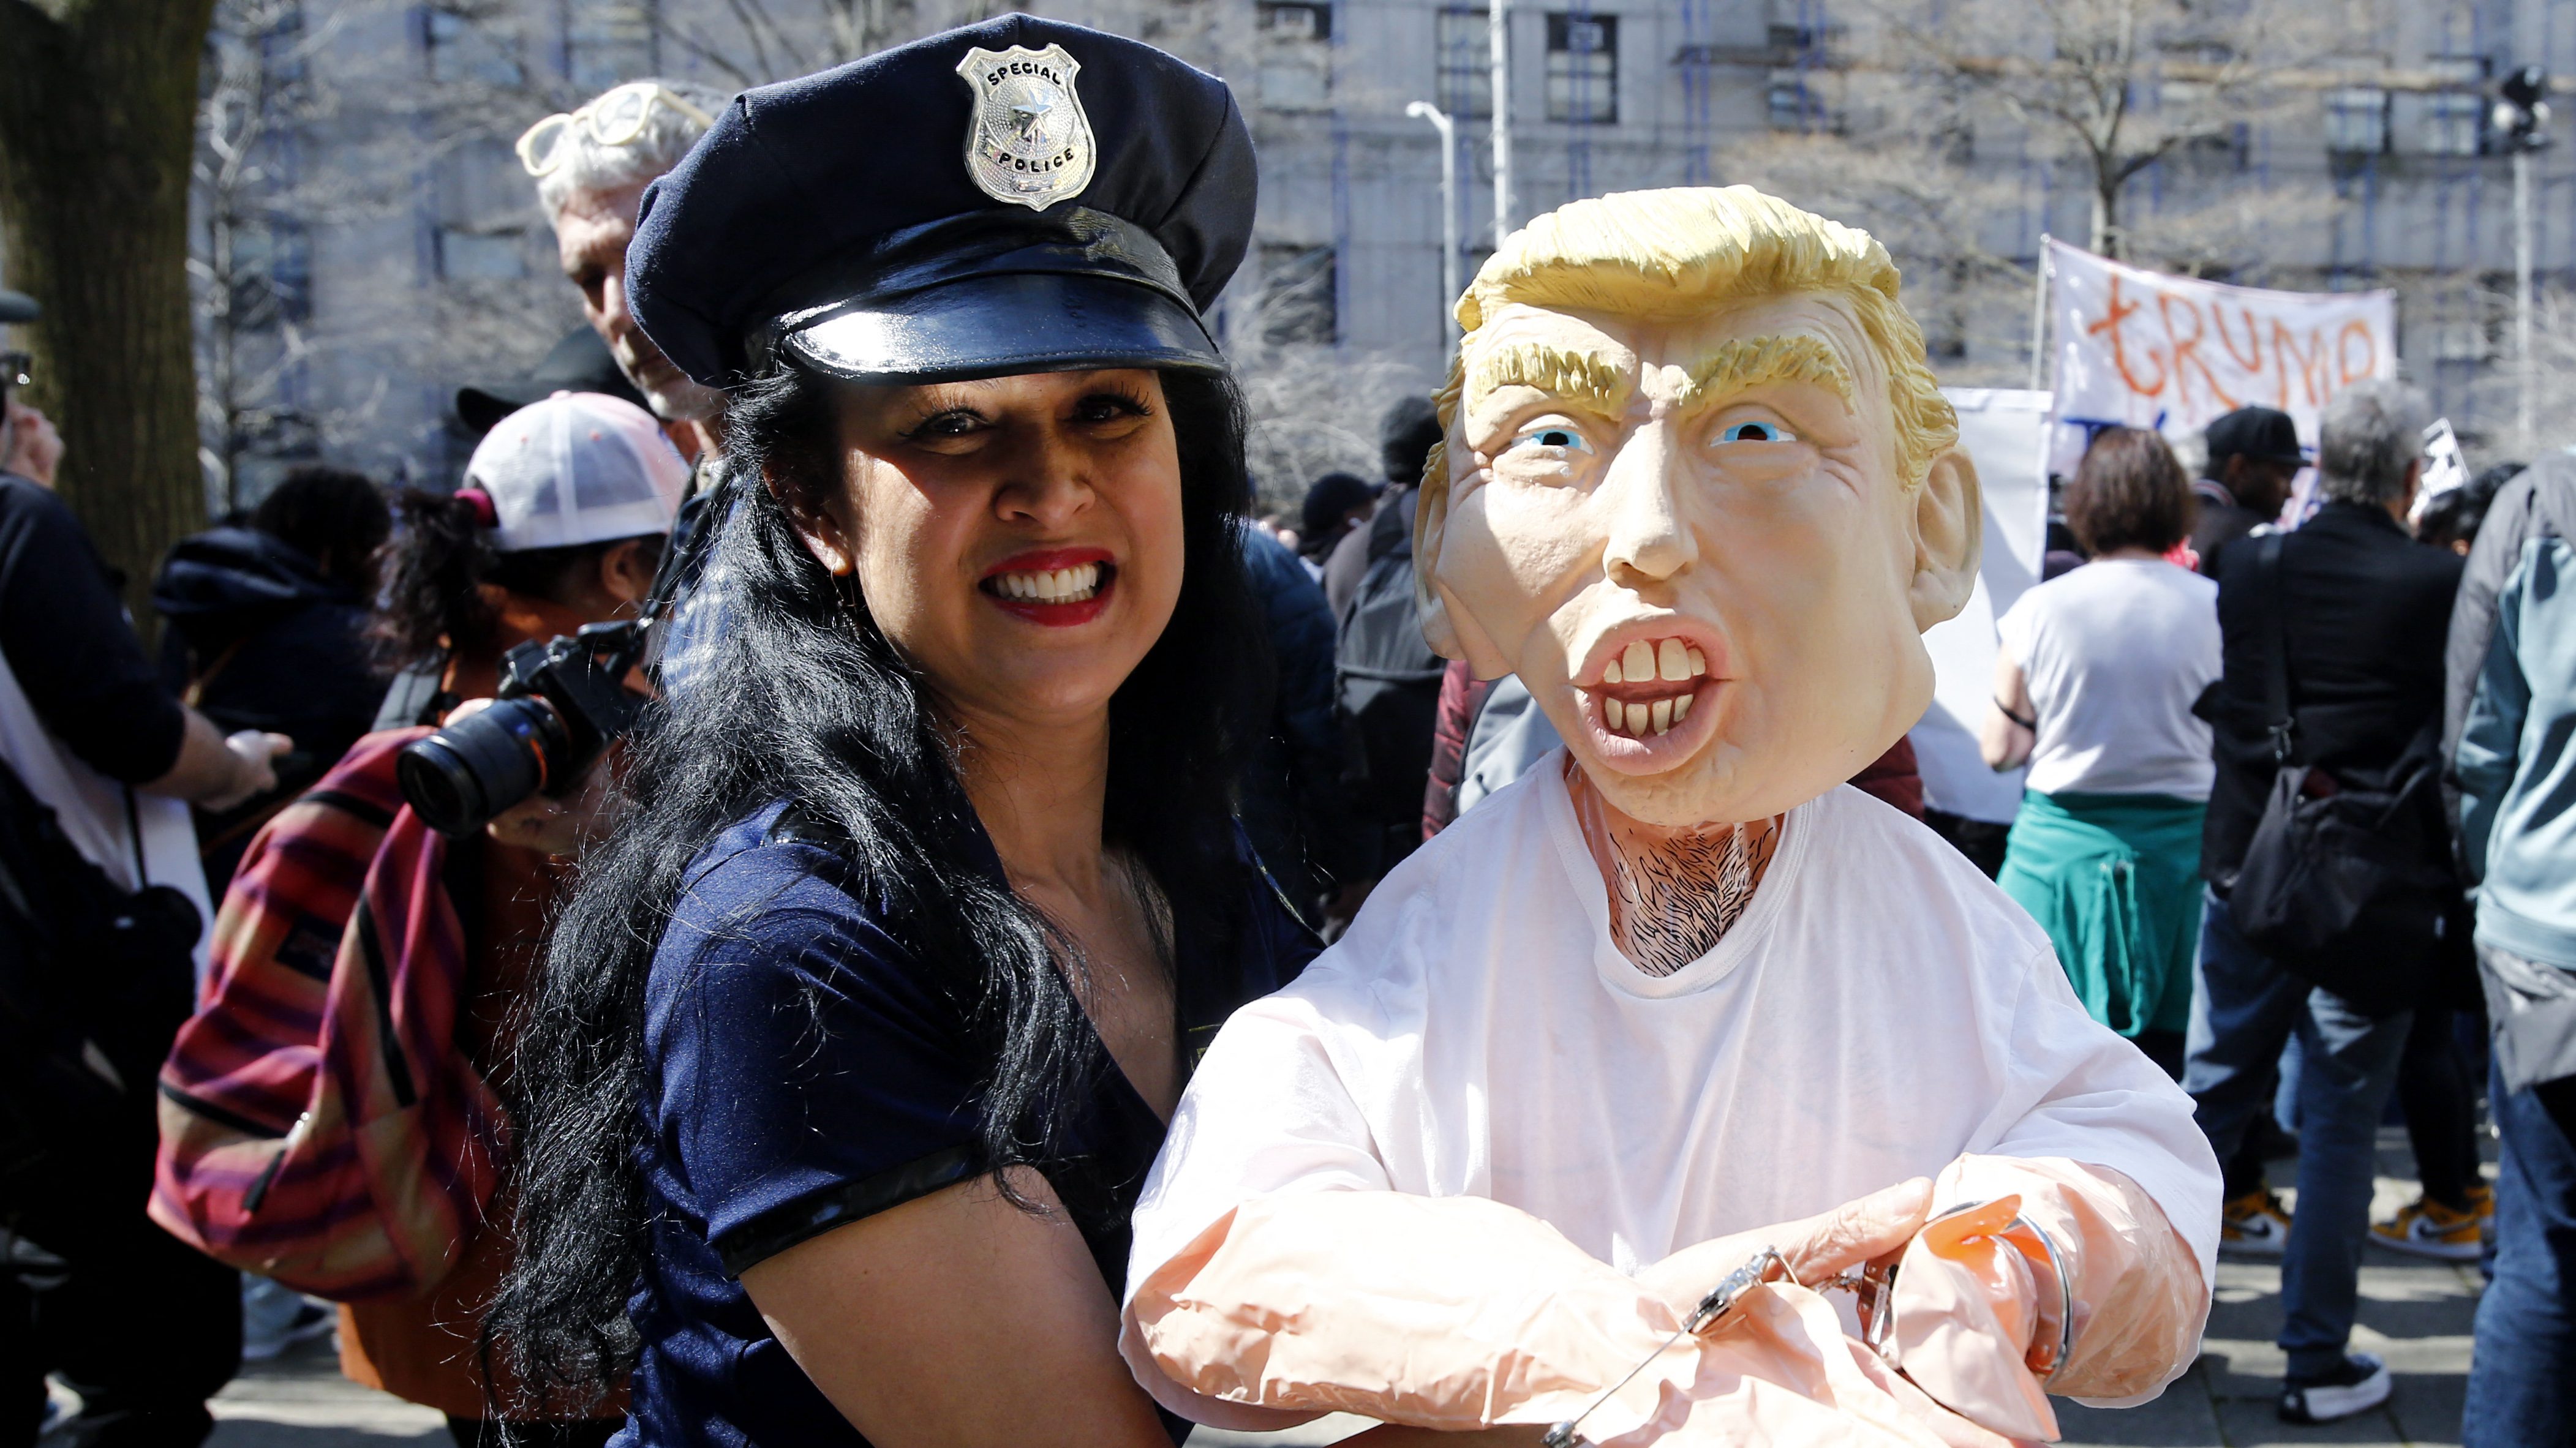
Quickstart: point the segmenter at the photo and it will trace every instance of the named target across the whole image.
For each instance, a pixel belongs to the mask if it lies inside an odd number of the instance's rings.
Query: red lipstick
[[[1104,611],[1115,583],[1116,568],[1110,551],[1096,547],[1033,549],[995,562],[982,574],[979,591],[1003,611],[1046,627],[1070,627],[1091,621]],[[1093,575],[1089,593],[1079,597],[1064,596],[1080,579],[1060,576],[1085,571]]]

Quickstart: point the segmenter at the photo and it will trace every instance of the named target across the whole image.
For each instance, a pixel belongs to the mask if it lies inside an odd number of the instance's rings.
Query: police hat
[[[679,165],[647,190],[625,273],[630,306],[649,338],[692,379],[721,387],[786,360],[851,381],[927,381],[1112,366],[1220,370],[1224,362],[1202,316],[1239,264],[1253,225],[1255,161],[1247,128],[1224,83],[1148,45],[1072,25],[1016,14],[930,37],[820,74],[742,93]]]

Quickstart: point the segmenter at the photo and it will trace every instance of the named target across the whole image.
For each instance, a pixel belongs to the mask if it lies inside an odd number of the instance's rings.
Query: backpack
[[[1422,632],[1415,596],[1410,530],[1415,492],[1382,507],[1370,523],[1369,565],[1340,622],[1335,659],[1335,707],[1352,746],[1346,786],[1356,814],[1377,828],[1382,842],[1381,873],[1418,846],[1445,660],[1432,651]]]
[[[483,1221],[497,1178],[493,1148],[504,1130],[497,1100],[455,1039],[467,980],[464,929],[445,881],[446,843],[404,805],[394,774],[400,749],[431,730],[414,728],[368,735],[316,786],[279,813],[254,839],[217,916],[210,980],[195,1015],[181,1029],[160,1074],[160,1147],[148,1210],[157,1223],[206,1255],[315,1295],[342,1300],[423,1293],[441,1281]]]
[[[0,763],[0,1218],[47,1241],[97,1211],[131,1210],[131,1199],[118,1190],[148,1149],[151,1129],[151,1075],[188,1010],[201,917],[187,894],[162,884],[127,893],[86,856],[14,770]]]

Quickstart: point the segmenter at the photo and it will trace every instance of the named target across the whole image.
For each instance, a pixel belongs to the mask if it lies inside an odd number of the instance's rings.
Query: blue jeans
[[[2561,1078],[2506,1095],[2500,1075],[2490,1073],[2490,1099],[2500,1138],[2500,1176],[2497,1189],[2495,1276],[2479,1303],[2462,1438],[2464,1448],[2565,1448],[2576,1443],[2576,1078]]]
[[[2342,1363],[2356,1311],[2357,1281],[2373,1190],[2376,1130],[2394,1083],[2410,1021],[2410,1012],[2375,1019],[2361,1015],[2333,993],[2307,985],[2258,952],[2235,928],[2224,901],[2212,895],[2204,912],[2183,1084],[2196,1103],[2196,1119],[2222,1162],[2233,1156],[2255,1114],[2270,1107],[2267,1095],[2282,1049],[2295,1036],[2301,1049],[2298,1082],[2298,1199],[2281,1272],[2285,1319],[2280,1338],[2292,1379],[2320,1377]]]

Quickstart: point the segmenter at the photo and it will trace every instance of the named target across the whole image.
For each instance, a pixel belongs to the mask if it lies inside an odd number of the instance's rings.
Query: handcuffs
[[[1801,1287],[1784,1256],[1767,1244],[1726,1276],[1697,1303],[1678,1328],[1629,1371],[1572,1418],[1552,1425],[1541,1441],[1548,1448],[1596,1448],[1579,1434],[1579,1424],[1685,1336],[1695,1336],[1729,1315],[1752,1289],[1770,1281],[1774,1272]],[[2054,1341],[2035,1345],[2023,1363],[2044,1384],[2072,1353],[2073,1288],[2057,1245],[2045,1231],[2017,1212],[2002,1232],[1983,1234],[2012,1248],[2035,1268],[2045,1263],[2059,1290],[2058,1332]],[[1895,1336],[1896,1316],[1894,1288],[1900,1262],[1893,1260],[1845,1271],[1815,1285],[1818,1291],[1844,1288],[1854,1292],[1866,1347],[1902,1372]],[[1929,1219],[1924,1226],[1986,1206],[1984,1200],[1956,1205]]]

